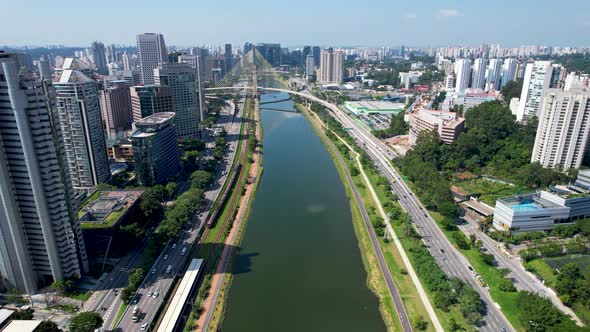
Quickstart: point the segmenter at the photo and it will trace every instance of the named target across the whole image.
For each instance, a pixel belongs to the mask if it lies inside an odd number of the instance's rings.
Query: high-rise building
[[[104,131],[96,83],[78,70],[63,70],[58,81],[54,83],[56,89],[58,121],[64,137],[65,147],[71,179],[75,190],[89,192],[98,184],[108,182],[110,178],[110,171],[108,163]]]
[[[112,81],[111,86],[103,90],[100,90],[100,103],[102,115],[106,125],[107,133],[110,138],[116,137],[116,134],[123,131],[131,129],[131,125],[133,120],[131,107],[130,94],[130,88],[126,81],[119,81]]]
[[[103,43],[95,41],[91,44],[92,56],[94,64],[98,73],[102,75],[108,75],[107,60],[106,58],[105,47]]]
[[[134,58],[129,54],[125,51],[121,57],[122,59],[123,65],[123,69],[126,71],[135,70],[136,68],[136,62]]]
[[[0,274],[8,285],[28,294],[36,293],[40,288],[50,285],[54,281],[78,277],[88,270],[88,260],[73,202],[73,191],[67,167],[62,166],[66,161],[63,148],[64,140],[59,127],[53,124],[56,117],[55,91],[48,80],[36,81],[18,74],[19,63],[15,54],[0,54],[0,144]]]
[[[545,93],[534,146],[531,161],[534,162],[538,161],[543,167],[552,168],[558,167],[563,170],[580,167],[585,154],[589,152],[590,118],[590,89],[573,88],[568,91],[563,91],[559,89],[547,89]]]
[[[256,46],[257,51],[262,55],[264,59],[270,63],[274,67],[278,67],[281,63],[281,49],[280,44],[271,44],[261,43]]]
[[[322,84],[338,84],[342,83],[343,79],[343,52],[339,50],[335,51],[332,49],[326,49],[321,51],[320,58],[320,65],[318,73],[318,82]]]
[[[315,63],[315,67],[318,67],[320,63],[320,59],[321,49],[319,46],[313,46],[312,49],[312,54],[314,58]]]
[[[504,60],[504,62],[502,66],[501,83],[501,87],[503,87],[509,82],[515,80],[516,76],[517,63],[516,59],[510,58]]]
[[[533,63],[528,63],[525,70],[523,85],[518,109],[516,115],[518,121],[525,121],[532,117],[539,117],[541,108],[543,104],[543,97],[546,90],[557,86],[551,81],[555,81],[554,77],[559,76],[556,74],[562,70],[560,66],[553,65],[551,61],[536,61]]]
[[[183,139],[199,137],[200,132],[199,124],[201,120],[200,115],[204,111],[200,109],[205,106],[200,102],[204,91],[199,88],[199,72],[185,63],[164,63],[161,67],[154,70],[154,79],[156,85],[166,85],[171,87],[172,91],[174,111],[176,115],[175,119],[175,123],[179,138]]]
[[[163,63],[167,61],[167,51],[163,35],[154,33],[146,33],[142,34],[138,34],[137,39],[138,68],[141,74],[141,81],[143,85],[154,85],[154,69],[158,68]]]
[[[243,49],[243,53],[246,54],[250,52],[253,48],[253,44],[249,42],[246,42],[244,45]]]
[[[232,45],[228,43],[229,44],[225,44],[224,63],[225,67],[224,68],[224,73],[226,74],[231,72],[232,66],[232,57],[233,59],[232,50]]]
[[[479,58],[474,60],[471,84],[471,88],[478,89],[485,89],[485,79],[486,71],[487,59],[483,58]]]
[[[464,93],[467,88],[468,88],[469,84],[470,75],[471,67],[471,61],[468,59],[458,59],[455,64],[456,81],[455,88],[456,93]]]
[[[170,112],[174,112],[172,94],[172,89],[167,86],[161,86],[151,85],[149,86],[135,86],[131,87],[130,92],[133,122],[136,122],[155,113]]]
[[[177,142],[177,132],[174,123],[175,114],[170,112],[154,114],[142,119],[135,124],[137,129],[131,136],[133,147],[133,155],[135,162],[138,181],[140,185],[150,185],[167,182],[172,177],[176,176],[180,170],[179,157],[179,152]]]
[[[306,56],[305,69],[305,73],[307,77],[311,77],[315,75],[315,63],[313,55],[309,54]]]
[[[490,59],[489,63],[487,75],[486,86],[487,90],[499,90],[501,83],[501,77],[502,59]]]
[[[37,62],[37,65],[39,73],[39,77],[43,79],[46,79],[51,80],[52,78],[52,73],[49,62],[43,59],[39,59]]]
[[[197,79],[197,91],[203,91],[204,87],[205,76],[204,69],[205,68],[204,61],[204,57],[200,55],[182,55],[178,58],[180,63],[187,63],[192,68],[196,70],[198,74]],[[206,107],[204,106],[206,102],[204,93],[199,93],[200,103],[200,119],[205,119],[206,117],[205,110],[206,112]]]
[[[116,46],[113,44],[111,44],[106,47],[106,54],[107,62],[110,63],[116,62],[119,61],[116,49]]]

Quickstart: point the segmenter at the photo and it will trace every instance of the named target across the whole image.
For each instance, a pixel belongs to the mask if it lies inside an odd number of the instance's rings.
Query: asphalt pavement
[[[180,274],[184,273],[185,262],[190,256],[192,246],[198,242],[198,235],[201,234],[201,229],[206,226],[206,222],[211,206],[218,196],[223,185],[227,178],[236,151],[241,124],[241,121],[234,121],[233,108],[229,107],[227,112],[223,112],[220,117],[219,123],[225,127],[228,138],[227,159],[222,160],[213,185],[204,193],[206,204],[201,213],[195,214],[191,223],[192,227],[188,229],[176,240],[168,244],[164,249],[154,264],[139,288],[134,298],[138,302],[130,304],[117,326],[116,331],[139,331],[145,322],[148,326],[147,331],[151,330],[149,326],[154,322],[159,309],[173,286],[175,277]],[[136,305],[140,313],[138,322],[133,322],[133,309]],[[243,112],[243,101],[239,106],[235,119],[241,119]],[[186,254],[182,254],[183,248],[187,248]]]

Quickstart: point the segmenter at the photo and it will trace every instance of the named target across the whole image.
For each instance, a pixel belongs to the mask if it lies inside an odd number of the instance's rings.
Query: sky
[[[499,44],[506,46],[537,45],[566,46],[590,46],[590,0],[418,0],[408,1],[386,0],[273,0],[102,0],[98,1],[76,0],[2,0],[0,7],[0,45],[22,46],[27,45],[50,45],[87,46],[94,40],[123,45],[134,45],[137,32],[163,32],[167,45],[182,46],[217,45],[229,42],[240,46],[245,42],[277,42],[290,47],[305,45],[334,46],[433,46]]]

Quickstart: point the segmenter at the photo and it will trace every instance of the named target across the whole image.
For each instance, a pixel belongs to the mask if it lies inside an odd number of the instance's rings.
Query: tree
[[[162,208],[161,202],[166,198],[167,192],[165,188],[161,185],[156,185],[145,190],[140,203],[140,207],[146,216],[150,217],[160,212]]]
[[[140,285],[143,280],[144,276],[144,270],[141,268],[137,268],[129,272],[128,283],[130,287],[136,288]]]
[[[193,172],[190,177],[191,185],[192,187],[200,189],[203,189],[209,185],[213,179],[213,177],[211,173],[206,171],[200,170],[196,170],[198,171]]]
[[[128,287],[125,287],[121,292],[121,298],[123,302],[127,304],[131,302],[132,299],[135,294],[136,290]]]
[[[517,315],[527,331],[552,331],[554,327],[559,326],[563,319],[570,320],[557,309],[553,305],[549,300],[535,294],[524,291],[518,292],[516,299],[516,307],[520,309],[517,311]]]
[[[32,311],[28,310],[17,310],[13,312],[10,317],[13,320],[31,320],[33,319],[33,315]]]
[[[55,322],[48,320],[44,320],[35,328],[34,332],[62,332],[62,331]]]
[[[502,279],[501,279],[498,285],[498,287],[501,291],[510,292],[515,292],[516,290],[516,289],[511,280],[504,278]]]
[[[462,313],[465,318],[469,317],[474,318],[472,314],[481,312],[483,306],[479,295],[472,287],[465,286],[462,290],[460,295],[458,298],[458,303],[460,307]],[[472,321],[472,323],[476,323],[477,319]]]
[[[487,264],[487,265],[494,266],[495,259],[494,255],[490,254],[481,253],[481,255],[483,262]]]
[[[523,79],[519,79],[515,81],[510,81],[501,89],[501,93],[503,96],[506,103],[510,102],[512,98],[519,98],[521,94],[523,83]]]
[[[69,326],[70,332],[91,332],[99,328],[103,325],[103,320],[99,314],[95,312],[82,312],[76,316],[71,319]]]
[[[174,195],[177,189],[177,184],[174,182],[168,182],[165,187],[167,194],[167,196],[168,198],[172,198]]]
[[[427,329],[428,325],[428,321],[427,323],[422,316],[418,316],[414,325],[414,327],[418,330],[422,331]]]

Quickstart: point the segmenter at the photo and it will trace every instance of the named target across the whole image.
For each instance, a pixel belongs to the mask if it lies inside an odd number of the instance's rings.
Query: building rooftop
[[[5,309],[0,309],[0,325],[1,325],[11,316],[14,311],[15,310]]]
[[[117,190],[115,191],[97,191],[84,202],[80,208],[78,214],[80,218],[82,228],[99,228],[115,226],[119,220],[129,208],[137,202],[143,193],[143,190],[135,190],[131,191],[123,190]]]
[[[92,68],[91,66],[78,58],[74,57],[67,57],[69,58],[65,58],[64,62],[61,68],[61,69],[66,70],[91,70]]]
[[[161,124],[166,122],[175,117],[175,113],[171,112],[162,112],[158,113],[155,113],[136,122],[136,125],[148,125]]]
[[[7,326],[2,329],[2,332],[32,332],[40,325],[42,321],[40,320],[13,320],[9,322]]]
[[[511,208],[512,210],[522,212],[551,208],[556,208],[563,207],[560,205],[541,198],[539,193],[530,193],[524,194],[511,196],[498,199],[496,203],[501,203]]]
[[[81,83],[92,82],[92,79],[91,79],[80,71],[76,70],[71,70],[67,69],[69,70],[63,70],[63,71],[58,81],[58,83]]]

